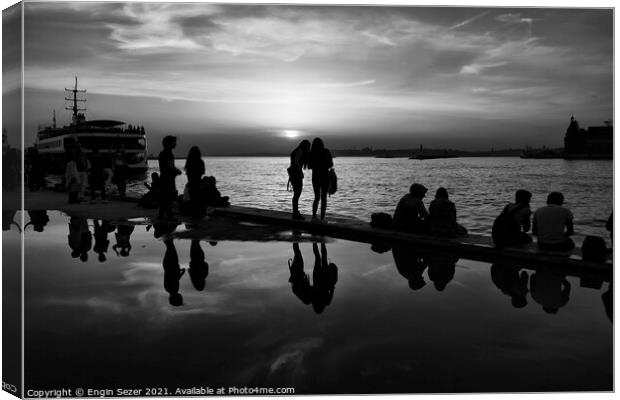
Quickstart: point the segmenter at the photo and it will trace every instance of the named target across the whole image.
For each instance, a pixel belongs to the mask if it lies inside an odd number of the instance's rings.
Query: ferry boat
[[[63,173],[66,160],[65,153],[78,143],[88,156],[96,147],[102,155],[111,155],[120,151],[124,156],[130,172],[143,173],[148,169],[147,162],[147,150],[146,135],[144,127],[131,126],[122,121],[110,120],[86,120],[84,113],[86,99],[80,96],[87,92],[78,88],[78,80],[76,76],[74,89],[65,89],[71,96],[64,99],[71,102],[71,106],[65,109],[72,111],[72,120],[70,124],[62,127],[56,127],[56,117],[54,111],[52,125],[38,128],[36,143],[38,152],[50,172]]]

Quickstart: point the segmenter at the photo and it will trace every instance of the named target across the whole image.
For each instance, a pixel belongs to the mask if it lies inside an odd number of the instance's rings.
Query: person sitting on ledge
[[[429,207],[430,221],[430,230],[432,234],[440,236],[451,237],[467,234],[467,230],[462,226],[457,223],[455,204],[449,200],[447,189],[441,187],[436,191],[435,199],[431,202]]]
[[[408,195],[404,195],[399,202],[394,213],[393,224],[393,229],[401,230],[412,233],[429,233],[430,229],[429,222],[429,215],[422,201],[428,189],[421,184],[415,183],[411,185]]]
[[[531,227],[530,219],[531,213],[530,206],[530,202],[532,195],[528,190],[520,189],[515,192],[515,203],[511,203],[506,207],[507,212],[512,213],[514,218],[518,224],[520,228],[518,243],[515,244],[524,244],[532,242],[532,237],[527,233]]]
[[[564,196],[559,192],[551,192],[547,198],[547,206],[540,208],[534,213],[533,224],[533,234],[538,237],[538,248],[545,250],[567,251],[572,249],[576,246],[569,236],[574,234],[572,213],[568,208],[562,207],[564,200]]]

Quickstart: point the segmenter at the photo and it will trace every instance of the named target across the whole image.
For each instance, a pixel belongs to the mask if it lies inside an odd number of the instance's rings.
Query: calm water
[[[558,159],[542,160],[530,160],[515,158],[467,158],[423,160],[340,157],[334,160],[338,178],[338,192],[329,200],[328,211],[369,221],[371,213],[382,211],[392,213],[400,197],[406,193],[411,183],[419,182],[430,188],[425,200],[428,207],[437,188],[443,186],[447,188],[452,200],[456,203],[459,221],[473,233],[490,233],[492,222],[506,203],[513,200],[516,189],[525,188],[533,193],[532,210],[545,205],[547,194],[551,191],[562,191],[566,200],[565,205],[574,212],[577,235],[576,239],[579,243],[585,235],[593,234],[609,238],[604,226],[613,206],[613,161],[571,161]],[[288,157],[259,157],[251,158],[205,157],[207,175],[216,176],[221,194],[230,196],[232,204],[275,209],[290,210],[292,193],[286,192]],[[310,214],[313,197],[310,170],[306,174],[300,205],[302,213]],[[185,174],[176,179],[180,193],[186,182]],[[150,172],[157,172],[157,161],[149,161]],[[144,191],[144,186],[138,184],[133,186],[134,191]],[[177,167],[182,168],[185,161],[177,160]]]
[[[105,237],[93,238],[93,220],[80,220],[49,211],[50,220],[43,232],[25,231],[25,333],[26,389],[129,387],[157,387],[228,386],[294,387],[297,393],[345,393],[612,390],[613,346],[610,285],[537,271],[424,254],[426,269],[417,262],[419,255],[403,248],[377,254],[367,244],[303,236],[299,246],[310,289],[305,291],[292,284],[289,266],[295,256],[291,241],[261,241],[259,226],[251,241],[221,241],[214,246],[205,239],[193,243],[202,249],[208,269],[204,290],[197,291],[187,272],[180,278],[179,289],[185,305],[175,308],[169,303],[163,265],[167,246],[142,224],[130,231],[131,250],[125,258],[112,250],[123,227],[107,234],[106,261],[100,262],[92,247],[105,248]],[[192,240],[181,239],[187,227],[177,226],[177,238],[167,244],[175,249],[181,269],[190,266]],[[314,247],[320,254],[321,245],[315,241],[324,241],[329,268],[315,267]],[[20,237],[15,227],[3,233],[3,245],[16,246]],[[526,299],[522,308],[513,307],[510,294]],[[408,279],[420,283],[420,276],[426,285],[412,291]],[[283,232],[282,237],[291,239],[291,232]],[[333,287],[331,301],[326,293]],[[82,262],[79,253],[88,254]],[[519,284],[518,273],[525,279]]]

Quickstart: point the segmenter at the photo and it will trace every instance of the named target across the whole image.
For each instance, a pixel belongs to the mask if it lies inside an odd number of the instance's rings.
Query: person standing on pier
[[[307,168],[308,164],[308,156],[311,146],[310,142],[307,140],[303,140],[296,149],[294,149],[290,156],[290,165],[287,170],[289,177],[289,181],[293,189],[292,208],[292,218],[298,220],[303,220],[304,218],[299,211],[298,205],[303,187],[303,181],[304,177],[303,170]]]
[[[312,170],[312,183],[315,197],[313,202],[312,211],[312,216],[313,220],[317,220],[317,212],[319,201],[321,202],[321,222],[325,222],[325,216],[327,204],[327,199],[329,180],[329,171],[333,166],[333,158],[330,151],[325,148],[323,141],[319,138],[315,138],[312,143],[309,158],[308,168]]]
[[[160,153],[158,159],[160,174],[160,197],[159,218],[173,218],[172,204],[176,197],[176,190],[175,179],[181,172],[174,164],[174,155],[172,151],[176,146],[176,137],[172,136],[165,136],[162,141],[163,149]]]
[[[190,200],[190,207],[193,215],[201,215],[204,210],[203,202],[201,200],[201,179],[205,172],[205,165],[202,159],[200,150],[197,146],[193,146],[189,151],[186,159],[185,170],[187,177],[187,184]]]

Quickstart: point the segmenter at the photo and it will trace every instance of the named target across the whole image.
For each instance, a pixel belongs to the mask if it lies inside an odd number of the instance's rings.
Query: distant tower
[[[52,126],[55,130],[56,126],[56,119],[55,108],[53,111],[53,121],[52,119],[53,124]]]

